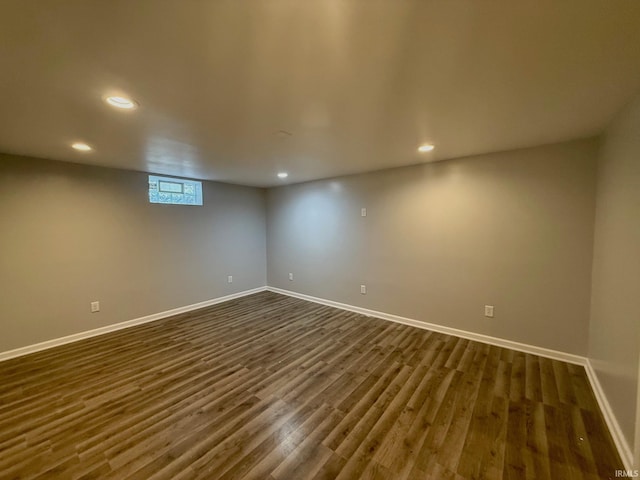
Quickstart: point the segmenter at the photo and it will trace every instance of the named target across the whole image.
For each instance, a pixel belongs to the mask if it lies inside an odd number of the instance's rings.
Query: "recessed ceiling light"
[[[137,107],[137,103],[133,100],[122,96],[109,96],[104,99],[107,103],[114,107],[122,109],[133,109]]]
[[[285,172],[281,172],[277,174],[278,178],[279,178],[283,179],[288,177],[288,173]]]
[[[76,150],[85,152],[93,150],[92,149],[92,147],[85,143],[78,142],[72,144],[72,148],[73,148]]]
[[[418,147],[418,151],[423,153],[431,151],[435,148],[434,145],[430,144],[424,144]]]

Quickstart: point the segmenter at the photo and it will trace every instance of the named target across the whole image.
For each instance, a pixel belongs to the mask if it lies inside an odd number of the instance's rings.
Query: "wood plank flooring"
[[[264,292],[190,313],[0,363],[0,478],[121,479],[246,479],[269,480],[340,479],[562,479],[614,479],[616,469],[623,468],[604,423],[582,367],[380,320],[272,293]]]

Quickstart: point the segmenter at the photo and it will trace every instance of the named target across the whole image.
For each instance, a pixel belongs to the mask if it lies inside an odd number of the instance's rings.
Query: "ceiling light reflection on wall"
[[[76,142],[71,145],[73,149],[77,150],[78,151],[87,152],[92,150],[92,147],[85,143],[80,142]]]
[[[120,96],[109,96],[104,99],[108,104],[114,107],[121,109],[129,110],[133,109],[137,107],[137,103],[133,100],[126,97]]]
[[[424,144],[420,146],[419,145],[418,150],[419,152],[424,153],[432,151],[435,148],[434,145],[430,144]]]

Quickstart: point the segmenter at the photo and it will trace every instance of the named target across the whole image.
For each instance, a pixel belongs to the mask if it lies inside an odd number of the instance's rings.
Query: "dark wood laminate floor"
[[[123,479],[384,479],[613,479],[615,469],[622,468],[582,367],[401,325],[266,292],[175,317],[0,363],[0,478]]]

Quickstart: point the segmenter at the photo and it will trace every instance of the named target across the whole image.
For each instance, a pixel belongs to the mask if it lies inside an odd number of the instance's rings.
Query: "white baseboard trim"
[[[267,286],[259,287],[189,305],[153,314],[91,330],[82,332],[32,345],[27,346],[4,352],[0,352],[0,361],[2,361],[26,355],[58,346],[97,336],[138,325],[155,321],[176,315],[221,303],[238,298],[267,290]]]
[[[633,457],[632,450],[624,435],[609,403],[591,361],[588,358],[585,369],[596,398],[622,460],[626,470],[633,470]]]
[[[278,288],[268,286],[267,290],[272,292],[290,296],[333,307],[362,314],[367,316],[374,317],[419,328],[446,334],[483,343],[515,350],[569,363],[585,366],[587,362],[586,358],[581,356],[536,346],[476,333],[417,320],[346,304]]]

